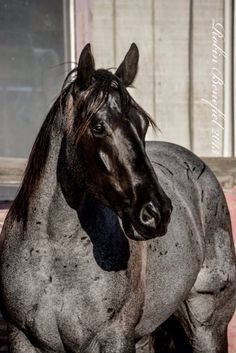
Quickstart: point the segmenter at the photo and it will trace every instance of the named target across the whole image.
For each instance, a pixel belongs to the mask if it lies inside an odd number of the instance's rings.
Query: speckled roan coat
[[[48,157],[37,187],[31,197],[28,207],[27,225],[8,216],[3,229],[4,242],[1,254],[1,299],[2,309],[9,326],[9,337],[12,353],[86,352],[127,353],[135,352],[141,338],[149,337],[149,350],[155,352],[227,353],[227,326],[235,307],[235,257],[228,209],[222,189],[211,171],[199,158],[185,148],[165,142],[146,143],[146,150],[161,186],[172,202],[173,210],[166,236],[144,241],[131,240],[125,236],[117,216],[112,210],[85,193],[81,199],[80,207],[77,211],[67,202],[60,175],[64,160],[61,155],[63,136],[60,127],[60,117],[51,133]]]

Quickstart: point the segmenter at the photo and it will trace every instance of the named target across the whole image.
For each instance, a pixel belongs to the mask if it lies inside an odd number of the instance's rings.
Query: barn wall
[[[135,88],[130,89],[133,96],[153,117],[161,131],[155,133],[150,129],[147,136],[147,140],[164,140],[176,143],[191,149],[199,155],[204,156],[222,155],[223,147],[223,126],[223,120],[217,117],[218,121],[214,122],[213,108],[211,107],[212,99],[216,98],[216,105],[219,112],[224,111],[223,96],[224,98],[223,85],[218,82],[215,88],[212,76],[212,67],[218,70],[219,79],[224,80],[224,58],[218,50],[217,63],[213,63],[213,45],[216,40],[219,47],[224,49],[224,40],[213,33],[213,23],[224,26],[224,0],[134,0],[130,1],[122,0],[77,0],[76,3],[85,5],[89,20],[90,34],[86,36],[86,40],[91,40],[96,60],[97,67],[111,67],[118,66],[132,42],[136,42],[140,51],[140,58],[139,73],[135,82]],[[77,32],[78,56],[82,46],[83,37],[83,28]]]
[[[220,53],[220,49],[224,50],[224,38],[220,38],[224,31],[224,4],[223,0],[206,1],[202,0],[193,0],[192,21],[192,44],[190,49],[192,78],[191,91],[191,112],[193,139],[193,150],[200,155],[222,155],[223,151],[223,133],[224,121],[220,112],[224,112],[224,106],[223,102],[224,94],[224,58]],[[215,115],[215,109],[219,110]]]

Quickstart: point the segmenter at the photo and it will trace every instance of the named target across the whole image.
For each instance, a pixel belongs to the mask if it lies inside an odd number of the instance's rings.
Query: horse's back
[[[195,154],[183,147],[175,144],[160,141],[156,142],[147,142],[147,152],[152,162],[157,175],[161,178],[164,171],[165,176],[164,180],[168,182],[167,189],[176,191],[176,197],[182,197],[183,201],[185,198],[189,208],[194,207],[194,210],[200,210],[202,225],[204,228],[205,233],[211,233],[213,228],[220,226],[227,229],[228,232],[232,233],[229,212],[223,191],[216,177],[208,166],[198,157]]]
[[[222,352],[226,341],[225,334],[228,322],[234,311],[236,302],[236,274],[235,255],[229,211],[223,191],[218,181],[208,166],[199,158],[183,147],[164,142],[153,142],[147,144],[147,151],[152,162],[161,184],[175,205],[180,205],[182,200],[184,211],[179,206],[173,212],[168,234],[175,229],[178,233],[181,229],[178,224],[181,219],[181,213],[185,212],[186,222],[184,228],[191,227],[194,239],[198,240],[194,252],[194,242],[190,244],[193,248],[188,250],[194,255],[195,251],[202,256],[197,275],[190,264],[188,272],[193,274],[188,280],[196,276],[193,286],[186,294],[184,304],[180,304],[176,314],[184,326],[187,333],[191,331],[191,324],[197,327],[195,341],[207,351],[215,351],[215,347],[222,347]],[[184,260],[179,262],[179,266],[184,268],[184,263],[187,259],[185,247]],[[222,333],[215,336],[215,329]],[[175,235],[180,239],[185,237],[182,235]],[[221,342],[216,340],[221,336]],[[176,268],[176,272],[181,271]],[[207,332],[204,327],[208,327]],[[206,346],[204,342],[208,342]]]
[[[188,209],[186,216],[192,218],[200,236],[204,262],[205,266],[208,260],[211,261],[211,268],[214,261],[216,269],[220,267],[222,271],[235,277],[235,253],[233,241],[231,223],[229,211],[223,191],[218,181],[213,173],[210,169],[201,159],[185,148],[174,144],[163,142],[153,142],[148,144],[148,151],[150,158],[153,163],[158,176],[161,176],[158,166],[163,165],[166,170],[166,176],[165,180],[166,184],[165,190],[168,195],[168,191],[172,193],[172,199],[181,199]],[[178,217],[174,216],[173,223],[178,223]],[[182,212],[177,210],[177,214]]]

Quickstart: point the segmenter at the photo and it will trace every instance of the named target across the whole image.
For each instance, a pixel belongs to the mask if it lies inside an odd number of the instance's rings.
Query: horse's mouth
[[[128,217],[123,215],[122,219],[121,220],[123,230],[127,237],[133,240],[137,240],[142,241],[149,240],[154,238],[163,236],[167,233],[168,223],[161,223],[158,227],[155,232],[151,231],[150,230],[150,229],[145,230],[141,230],[138,226],[133,224],[129,219]]]

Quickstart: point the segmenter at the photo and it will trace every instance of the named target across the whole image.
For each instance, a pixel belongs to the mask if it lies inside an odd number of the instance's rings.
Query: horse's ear
[[[89,87],[92,82],[92,77],[94,73],[95,69],[95,65],[94,58],[91,51],[91,46],[89,42],[83,49],[80,56],[78,64],[77,73],[77,77],[76,82],[80,90],[85,90]]]
[[[132,84],[134,80],[137,73],[138,68],[139,52],[136,44],[132,43],[129,50],[126,55],[124,59],[118,68],[115,74],[115,75],[119,77],[126,87],[127,87]]]

